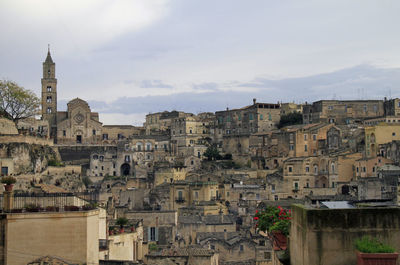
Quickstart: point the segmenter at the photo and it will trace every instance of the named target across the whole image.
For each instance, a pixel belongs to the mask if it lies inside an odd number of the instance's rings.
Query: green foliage
[[[232,160],[232,154],[228,153],[224,155],[223,158],[225,160]]]
[[[261,231],[268,232],[280,231],[283,234],[287,236],[289,234],[289,230],[291,217],[291,212],[278,206],[279,207],[267,207],[264,211],[256,212],[254,219],[257,223],[256,225]]]
[[[204,154],[204,155],[209,161],[216,160],[221,160],[222,158],[222,157],[219,152],[216,146],[214,145],[212,145],[207,148]]]
[[[355,240],[355,245],[356,249],[363,253],[394,253],[395,249],[392,247],[388,245],[386,245],[381,242],[376,238],[371,238],[367,236],[365,236],[360,239]]]
[[[33,116],[38,114],[38,110],[40,105],[40,99],[31,91],[19,86],[18,84],[12,81],[6,80],[0,80],[0,111],[3,116],[15,121]]]
[[[48,166],[62,167],[65,166],[63,163],[59,161],[54,159],[50,159],[49,161],[48,159]]]
[[[122,229],[123,227],[123,226],[127,225],[129,221],[128,219],[124,217],[121,217],[116,220],[116,224],[120,226]]]
[[[150,243],[148,247],[150,251],[158,251],[158,247],[156,243]]]
[[[82,179],[82,181],[86,188],[90,186],[89,185],[93,184],[92,183],[91,179],[87,176],[84,176]]]
[[[280,120],[277,126],[279,128],[285,127],[286,126],[298,124],[302,124],[303,122],[303,117],[302,113],[299,113],[295,112],[293,113],[289,113],[281,116]]]
[[[15,178],[10,176],[5,176],[7,177],[2,177],[1,179],[1,183],[8,185],[10,185],[16,183],[16,179]]]

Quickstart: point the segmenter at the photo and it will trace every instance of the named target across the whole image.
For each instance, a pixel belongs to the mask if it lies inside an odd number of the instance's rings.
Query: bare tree
[[[38,114],[38,110],[40,105],[40,99],[31,91],[19,86],[18,84],[12,81],[6,80],[0,80],[0,115],[1,115],[14,121],[15,122],[21,119],[27,118]]]

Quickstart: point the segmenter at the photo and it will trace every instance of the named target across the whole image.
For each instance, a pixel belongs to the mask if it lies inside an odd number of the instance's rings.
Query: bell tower
[[[41,104],[42,110],[42,119],[48,120],[50,129],[50,137],[56,140],[57,132],[57,80],[55,77],[55,64],[52,59],[50,53],[50,49],[48,46],[48,51],[47,56],[43,65],[43,76],[41,80],[42,88],[42,100]]]

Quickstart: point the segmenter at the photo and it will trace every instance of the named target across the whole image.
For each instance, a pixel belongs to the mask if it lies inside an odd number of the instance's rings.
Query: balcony
[[[175,199],[176,203],[184,203],[185,201],[185,199],[183,198],[177,198]]]

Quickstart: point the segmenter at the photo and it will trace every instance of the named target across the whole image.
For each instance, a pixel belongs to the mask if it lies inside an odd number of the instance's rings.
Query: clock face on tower
[[[78,123],[82,123],[84,120],[84,115],[83,115],[80,113],[78,113],[78,114],[74,116],[74,120]]]

